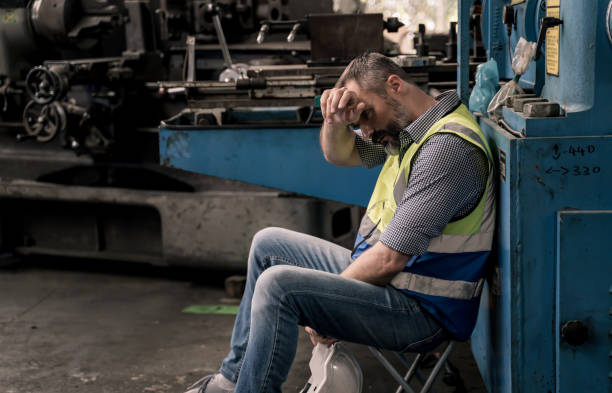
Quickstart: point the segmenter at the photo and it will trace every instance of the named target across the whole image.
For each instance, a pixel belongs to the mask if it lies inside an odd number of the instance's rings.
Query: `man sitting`
[[[388,57],[374,53],[367,53],[353,60],[346,68],[334,88],[324,92],[320,101],[324,122],[321,131],[321,148],[326,159],[335,165],[373,167],[384,163],[352,251],[322,239],[278,228],[267,228],[254,235],[249,257],[246,288],[235,323],[229,351],[217,374],[204,377],[188,393],[251,392],[280,392],[295,356],[299,325],[305,326],[314,343],[330,344],[338,339],[396,351],[421,351],[433,348],[445,339],[468,339],[475,324],[486,261],[492,245],[495,210],[491,153],[480,128],[453,90],[434,99],[410,82],[408,75]]]

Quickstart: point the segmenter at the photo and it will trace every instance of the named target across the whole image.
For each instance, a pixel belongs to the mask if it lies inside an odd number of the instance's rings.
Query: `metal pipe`
[[[393,352],[396,356],[401,362],[406,369],[409,369],[413,363],[414,362],[409,361],[407,358],[405,354],[398,352]]]
[[[188,36],[186,41],[187,49],[187,81],[195,81],[195,36]]]
[[[454,347],[454,341],[450,341],[448,345],[440,357],[438,361],[433,369],[430,374],[428,378],[420,392],[423,393],[428,392],[440,370],[446,361],[446,360],[452,351]]]
[[[385,368],[402,387],[407,393],[415,393],[413,389],[409,385],[395,369],[392,364],[388,361],[378,349],[373,347],[368,347],[375,357],[382,363]]]
[[[226,67],[232,68],[232,61],[230,55],[229,49],[225,38],[221,24],[220,18],[218,13],[213,15],[213,21],[216,32],[221,48]]]
[[[407,384],[417,370],[417,366],[418,367],[423,356],[421,353],[417,354],[412,364],[409,364],[405,358],[403,354],[397,353],[396,354],[405,366],[409,366],[408,370],[405,375],[404,378],[404,382],[405,380]],[[401,393],[401,387],[397,388],[396,393]]]
[[[216,88],[220,89],[225,88],[235,88],[236,84],[235,82],[228,82],[206,81],[189,81],[185,82],[177,81],[165,81],[161,82],[148,82],[144,85],[151,89],[166,88],[180,87],[193,88]]]
[[[160,28],[160,39],[164,42],[168,40],[169,36],[168,25],[168,17],[167,0],[160,0],[160,7],[154,12],[157,14]]]

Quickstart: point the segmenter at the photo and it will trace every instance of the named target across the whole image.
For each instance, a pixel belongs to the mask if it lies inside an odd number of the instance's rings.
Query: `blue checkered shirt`
[[[387,229],[382,233],[380,241],[389,248],[407,255],[420,255],[427,250],[430,240],[440,235],[444,227],[451,221],[467,216],[478,203],[485,190],[488,174],[488,164],[486,155],[478,148],[458,136],[451,134],[435,134],[419,150],[414,158],[406,190]],[[437,103],[407,127],[400,132],[400,155],[403,156],[413,141],[419,141],[436,122],[459,106],[460,102],[455,89],[446,92],[435,98]],[[383,164],[387,157],[383,147],[363,138],[358,131],[356,139],[356,147],[365,166],[370,168]]]

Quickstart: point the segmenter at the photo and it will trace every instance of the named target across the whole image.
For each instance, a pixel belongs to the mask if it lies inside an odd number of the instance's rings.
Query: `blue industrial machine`
[[[607,116],[612,114],[612,0],[482,0],[481,30],[488,57],[496,59],[502,80],[512,80],[511,56],[520,37],[540,44],[537,57],[518,81],[528,94],[513,96],[505,104],[501,118],[494,121],[482,115],[478,119],[492,146],[498,163],[499,179],[497,241],[488,282],[483,293],[479,318],[470,344],[487,388],[491,393],[529,393],[612,392],[612,261],[608,240],[612,231],[612,122]],[[359,169],[336,169],[324,162],[318,147],[318,126],[201,127],[191,112],[186,112],[188,120],[170,119],[160,127],[160,158],[168,165],[361,205],[366,203],[376,172]],[[469,93],[469,30],[473,0],[460,0],[457,87],[465,103]],[[282,117],[283,109],[276,107],[274,115]]]
[[[358,205],[365,205],[379,171],[366,171],[361,168],[340,168],[326,162],[321,153],[318,140],[320,126],[305,124],[299,121],[296,107],[246,108],[241,111],[232,111],[231,126],[200,126],[198,119],[199,113],[188,110],[164,122],[160,128],[160,155],[167,164],[183,169],[236,180]],[[235,118],[242,120],[242,125]]]
[[[326,162],[320,150],[319,135],[322,117],[317,98],[324,89],[331,88],[344,69],[345,65],[334,64],[284,67],[270,66],[253,66],[248,69],[244,78],[236,81],[159,82],[159,89],[165,91],[177,91],[189,99],[189,106],[172,118],[161,122],[159,133],[160,158],[163,165],[215,176],[355,205],[366,206],[379,171],[360,168],[340,168]],[[456,63],[436,63],[434,56],[398,56],[398,62],[409,72],[416,83],[426,88],[430,80],[454,76]],[[371,18],[372,14],[354,16]],[[347,15],[338,15],[341,19]]]
[[[520,85],[534,94],[509,98],[498,122],[482,116],[479,120],[498,157],[499,185],[497,256],[482,300],[478,323],[471,341],[473,352],[488,390],[492,392],[579,392],[612,393],[612,262],[610,255],[609,233],[612,229],[612,122],[608,116],[612,111],[612,46],[610,19],[612,4],[609,0],[537,0],[517,1],[489,0],[483,3],[483,37],[489,58],[496,58],[502,78],[513,78],[509,58],[520,36],[535,43],[542,37],[541,55],[520,80]]]

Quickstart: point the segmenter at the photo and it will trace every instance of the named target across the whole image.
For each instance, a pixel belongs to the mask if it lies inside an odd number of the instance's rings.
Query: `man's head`
[[[424,94],[415,86],[411,82],[409,77],[403,69],[386,56],[376,53],[366,53],[351,61],[336,83],[336,88],[345,88],[355,93],[358,99],[366,105],[359,118],[356,125],[361,129],[365,137],[369,137],[375,142],[384,144],[389,153],[396,153],[399,149],[399,133],[416,118],[410,107],[415,91]]]

